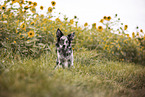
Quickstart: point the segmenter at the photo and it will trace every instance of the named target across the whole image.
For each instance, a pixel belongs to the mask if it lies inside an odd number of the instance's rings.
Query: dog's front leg
[[[64,69],[65,68],[64,64],[64,60],[62,59],[57,58],[55,69],[58,68],[63,68]]]
[[[60,59],[59,65],[64,69],[65,67],[65,60],[64,59]]]
[[[54,69],[58,68],[59,64],[58,58],[57,56],[56,65]]]

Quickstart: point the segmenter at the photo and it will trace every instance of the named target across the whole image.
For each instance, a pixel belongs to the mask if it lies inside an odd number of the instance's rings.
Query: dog
[[[74,68],[73,63],[73,51],[71,45],[71,43],[74,38],[75,32],[72,33],[66,36],[64,36],[64,35],[60,29],[58,27],[56,34],[57,40],[56,45],[57,59],[55,69],[58,67],[63,68],[69,68],[73,66]]]

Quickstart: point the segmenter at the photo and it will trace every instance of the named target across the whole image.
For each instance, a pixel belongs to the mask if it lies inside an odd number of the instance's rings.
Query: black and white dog
[[[72,66],[73,66],[73,51],[71,45],[71,43],[74,37],[75,33],[75,32],[72,33],[66,36],[64,36],[64,35],[58,27],[56,34],[57,40],[56,46],[57,52],[57,60],[56,64],[55,69],[58,67],[68,68]]]

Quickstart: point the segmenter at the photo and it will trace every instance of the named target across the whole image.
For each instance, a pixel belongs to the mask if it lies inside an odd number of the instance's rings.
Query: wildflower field
[[[145,51],[145,35],[144,31],[140,28],[136,26],[136,31],[132,32],[132,35],[128,34],[129,32],[127,31],[128,25],[120,22],[120,17],[119,19],[116,13],[114,16],[104,16],[98,22],[102,25],[98,25],[96,22],[89,26],[87,22],[83,25],[79,25],[79,20],[77,16],[71,19],[65,15],[60,14],[57,16],[54,15],[56,2],[51,0],[51,6],[48,6],[46,15],[38,13],[36,8],[37,2],[28,1],[24,0],[6,0],[0,3],[0,97],[121,97],[144,97],[145,95]],[[64,34],[66,35],[72,32],[75,32],[75,37],[73,41],[72,45],[74,52],[74,62],[75,68],[67,69],[62,69],[54,70],[54,68],[56,61],[55,42],[56,44],[56,32],[57,28],[61,29]],[[43,4],[39,9],[43,11],[44,9]]]

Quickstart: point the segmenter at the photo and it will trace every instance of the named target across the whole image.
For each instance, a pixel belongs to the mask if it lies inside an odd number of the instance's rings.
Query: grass
[[[33,7],[28,1],[20,2],[22,3],[8,0],[0,4],[0,47],[0,97],[145,97],[145,69],[144,65],[145,61],[145,36],[142,29],[138,27],[136,29],[137,32],[133,32],[131,37],[127,32],[128,25],[121,23],[120,18],[117,17],[117,14],[111,18],[111,16],[104,16],[100,22],[102,26],[93,22],[92,27],[86,22],[84,26],[78,26],[78,19],[76,15],[71,19],[62,14],[55,16],[55,0],[49,8],[46,16],[37,12],[35,8],[37,4],[36,2],[30,2],[36,4]],[[65,35],[69,34],[71,32],[75,32],[75,39],[73,40],[74,58],[74,62],[75,68],[65,69],[58,69],[54,70],[56,63],[56,53],[54,48],[56,48],[51,45],[55,43],[56,39],[55,40],[56,35],[55,32],[59,27]],[[113,29],[114,26],[118,26],[117,30]],[[20,5],[16,7],[15,3]],[[133,63],[126,63],[128,62],[135,62]],[[62,15],[62,19],[60,19]]]
[[[56,54],[54,49],[53,51],[42,55],[41,57],[36,59],[29,58],[19,59],[21,58],[11,59],[7,58],[1,59],[0,78],[0,97],[144,97],[145,95],[144,90],[145,92],[145,67],[141,65],[139,65],[132,63],[128,63],[116,61],[111,61],[105,58],[102,54],[96,54],[98,53],[94,50],[90,51],[85,50],[79,51],[74,51],[74,62],[75,68],[67,69],[58,69],[54,70],[54,68],[56,61]]]

